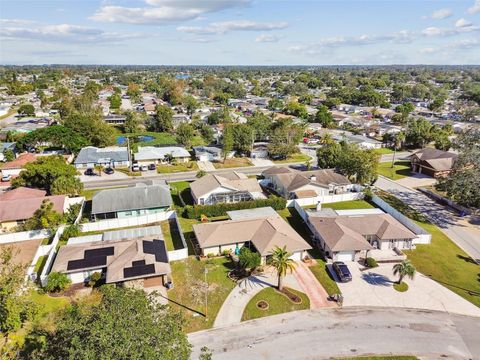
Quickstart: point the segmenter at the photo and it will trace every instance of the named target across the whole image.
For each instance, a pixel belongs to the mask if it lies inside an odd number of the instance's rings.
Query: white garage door
[[[338,253],[337,254],[337,261],[349,262],[354,261],[355,253],[356,252],[340,252]]]

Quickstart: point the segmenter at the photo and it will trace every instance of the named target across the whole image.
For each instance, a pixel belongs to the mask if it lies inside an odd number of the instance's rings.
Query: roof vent
[[[316,181],[317,179],[315,175],[311,175],[310,178],[311,181]]]

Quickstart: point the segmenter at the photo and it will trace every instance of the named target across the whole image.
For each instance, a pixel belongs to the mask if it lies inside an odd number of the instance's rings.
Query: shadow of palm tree
[[[367,273],[363,273],[361,277],[361,278],[369,284],[373,285],[384,286],[389,286],[394,283],[394,282],[389,279],[389,278],[383,275],[375,273],[369,272]]]
[[[470,263],[477,265],[480,265],[480,259],[473,259],[472,257],[460,255],[461,254],[457,254],[457,258],[458,258],[467,262]]]

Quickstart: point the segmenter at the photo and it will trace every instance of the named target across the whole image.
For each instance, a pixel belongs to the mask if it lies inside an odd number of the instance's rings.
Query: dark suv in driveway
[[[350,272],[346,264],[342,262],[333,262],[333,269],[339,278],[341,282],[348,282],[352,280],[352,277]]]

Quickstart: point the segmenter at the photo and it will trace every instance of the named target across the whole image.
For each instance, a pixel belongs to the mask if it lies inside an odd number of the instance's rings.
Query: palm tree
[[[399,279],[397,283],[401,284],[404,277],[407,276],[412,280],[416,272],[416,269],[412,263],[408,260],[403,260],[402,262],[394,265],[393,268],[393,274],[395,275],[399,275]]]
[[[271,257],[269,259],[268,263],[276,269],[278,277],[278,290],[281,291],[283,287],[283,277],[286,276],[287,272],[288,271],[292,272],[295,268],[296,264],[295,264],[294,260],[290,259],[292,254],[286,250],[286,245],[282,248],[276,246],[272,253]]]

